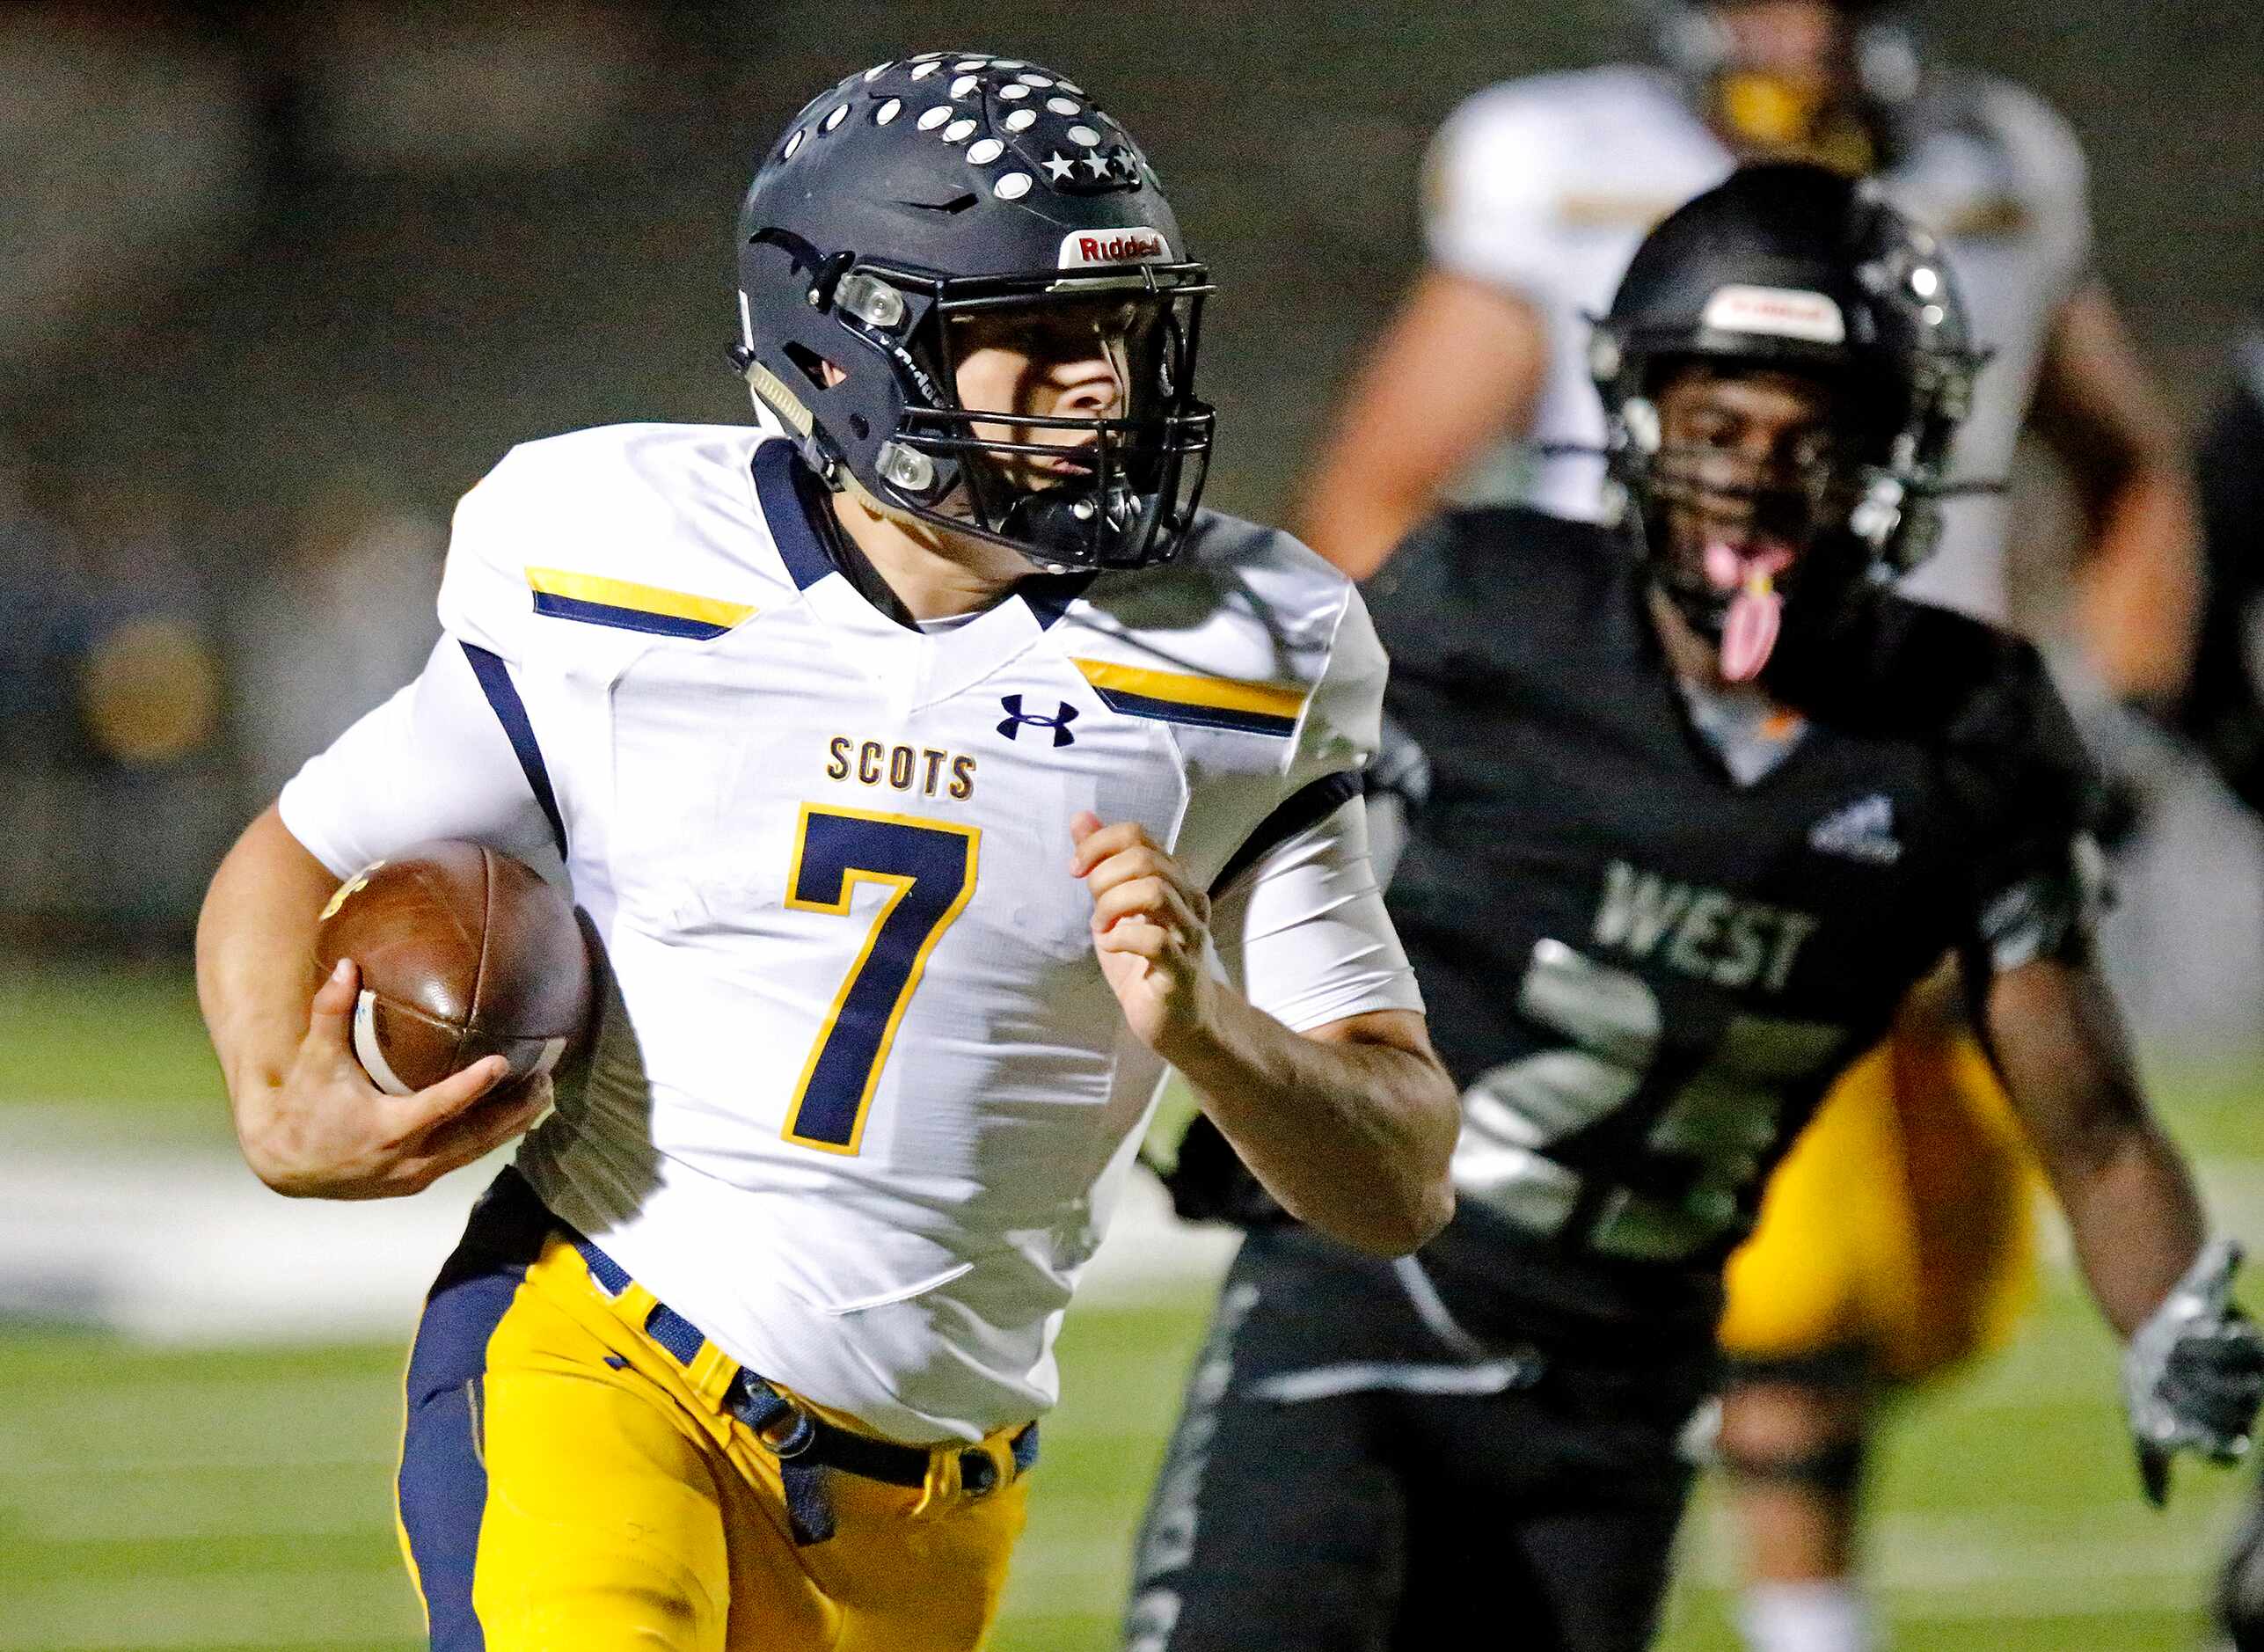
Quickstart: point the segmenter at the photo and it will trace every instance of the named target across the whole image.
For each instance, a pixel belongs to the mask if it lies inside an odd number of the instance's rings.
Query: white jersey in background
[[[284,824],[337,875],[433,837],[474,837],[562,873],[604,941],[612,979],[588,1080],[522,1147],[519,1164],[547,1204],[741,1363],[901,1439],[975,1438],[1048,1409],[1056,1394],[1052,1342],[1079,1271],[1095,1249],[1163,1070],[1128,1030],[1092,950],[1091,895],[1070,868],[1073,815],[1137,822],[1215,890],[1213,928],[1223,965],[1255,1003],[1296,1029],[1420,1001],[1369,874],[1355,774],[1374,747],[1385,662],[1352,586],[1286,535],[1206,512],[1176,563],[1091,580],[1038,578],[962,625],[916,632],[878,612],[831,563],[811,518],[824,499],[786,442],[738,427],[632,426],[588,431],[518,448],[460,505],[440,606],[446,634],[422,676],[309,765],[281,796]]]
[[[1441,269],[1515,291],[1538,308],[1549,327],[1551,359],[1531,441],[1601,445],[1605,425],[1586,362],[1589,318],[1603,313],[1640,239],[1670,210],[1728,176],[1736,160],[1663,71],[1615,66],[1501,84],[1469,99],[1440,130],[1430,157],[1426,211],[1429,257]],[[2091,249],[2084,163],[2072,135],[2058,116],[2028,93],[2001,81],[1949,75],[1933,83],[1912,113],[1908,143],[1880,179],[1895,205],[1942,238],[1969,311],[1974,339],[1992,355],[1978,378],[1975,406],[1959,437],[1950,473],[1956,479],[2002,479],[2010,465],[2054,313],[2084,278]],[[1948,501],[1941,551],[1902,585],[1907,593],[2002,622],[2006,610],[2003,501],[1983,495]],[[1600,461],[1575,457],[1545,459],[1526,493],[1535,504],[1566,515],[1594,517],[1602,473]]]

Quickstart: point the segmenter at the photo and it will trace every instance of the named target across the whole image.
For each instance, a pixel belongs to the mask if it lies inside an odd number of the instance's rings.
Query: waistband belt
[[[923,1488],[929,1482],[931,1451],[871,1436],[840,1427],[795,1403],[759,1374],[741,1365],[724,1392],[723,1404],[778,1460],[795,1541],[807,1546],[834,1536],[834,1515],[825,1476],[832,1471],[907,1488]],[[657,1300],[645,1319],[644,1332],[683,1365],[690,1366],[708,1341],[694,1324]],[[633,1283],[627,1272],[595,1244],[575,1232],[571,1240],[601,1289],[617,1298]],[[996,1489],[1003,1479],[995,1458],[985,1450],[969,1447],[957,1453],[960,1487],[971,1495],[980,1496]],[[1017,1475],[1033,1466],[1039,1453],[1039,1426],[1033,1421],[1011,1437],[1009,1447]]]

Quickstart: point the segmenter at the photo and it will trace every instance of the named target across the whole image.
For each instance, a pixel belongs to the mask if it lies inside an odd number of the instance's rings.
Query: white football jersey
[[[1257,1004],[1297,1029],[1419,1000],[1369,872],[1355,777],[1375,743],[1385,662],[1355,591],[1286,535],[1206,512],[1179,562],[1150,571],[1033,581],[963,625],[913,631],[880,614],[832,564],[811,520],[825,499],[786,442],[741,427],[633,426],[582,432],[518,448],[461,502],[440,604],[446,635],[423,676],[310,764],[282,795],[285,824],[340,876],[424,837],[470,835],[559,869],[604,941],[612,979],[588,1080],[522,1147],[519,1164],[551,1209],[742,1363],[899,1438],[973,1437],[1045,1410],[1055,1396],[1051,1344],[1079,1270],[1095,1249],[1163,1070],[1129,1033],[1092,952],[1091,895],[1070,871],[1072,816],[1139,822],[1217,893],[1213,925],[1224,966]]]
[[[1586,365],[1590,318],[1604,312],[1640,239],[1676,206],[1724,179],[1736,162],[1668,74],[1632,66],[1614,66],[1502,84],[1471,98],[1442,128],[1430,157],[1426,228],[1432,261],[1446,270],[1516,290],[1540,309],[1551,331],[1551,362],[1531,440],[1600,445],[1604,417]],[[1945,80],[1923,132],[1881,180],[1899,208],[1942,238],[1969,311],[1974,338],[1992,353],[1953,459],[1954,477],[1994,479],[2005,476],[2034,389],[2042,347],[2055,312],[2084,276],[2091,251],[2083,157],[2065,122],[2030,94],[2000,81],[1961,77]],[[2005,611],[2003,501],[1979,495],[1948,502],[1941,551],[1904,583],[1905,592],[2001,622]],[[1590,457],[1544,459],[1525,493],[1544,508],[1580,518],[1596,515],[1602,464]]]

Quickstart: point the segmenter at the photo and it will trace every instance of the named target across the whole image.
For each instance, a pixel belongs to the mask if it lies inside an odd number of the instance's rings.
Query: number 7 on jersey
[[[798,1083],[783,1131],[785,1140],[822,1151],[854,1155],[858,1150],[868,1107],[902,1017],[934,947],[969,900],[976,879],[980,829],[909,816],[805,804],[800,811],[785,904],[793,910],[850,916],[856,887],[870,881],[889,888],[835,998]]]

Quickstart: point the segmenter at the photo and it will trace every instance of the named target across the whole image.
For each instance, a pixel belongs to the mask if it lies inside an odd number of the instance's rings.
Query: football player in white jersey
[[[1192,385],[1206,276],[1133,140],[1073,82],[1013,59],[933,52],[854,75],[807,105],[763,158],[740,217],[740,363],[772,428],[645,425],[590,430],[516,448],[460,506],[440,604],[446,633],[422,675],[308,765],[220,868],[200,928],[200,985],[250,1164],[279,1191],[332,1198],[406,1195],[528,1128],[548,1095],[491,1096],[492,1062],[402,1098],[375,1089],[352,1059],[353,967],[317,985],[304,972],[318,913],[354,869],[430,837],[474,837],[565,880],[605,948],[607,985],[590,1061],[488,1194],[430,1297],[410,1370],[400,1524],[437,1648],[943,1648],[976,1646],[996,1609],[1041,1414],[1055,1399],[1055,1336],[1168,1063],[1284,1204],[1362,1247],[1403,1253],[1445,1221],[1457,1106],[1369,870],[1356,777],[1375,741],[1384,662],[1353,587],[1287,536],[1196,508],[1213,419]]]
[[[2063,459],[2089,526],[2075,581],[2076,669],[2127,701],[2165,702],[2183,679],[2198,602],[2194,508],[2173,428],[2091,266],[2083,157],[2062,119],[2020,87],[1921,62],[1895,7],[1857,0],[1716,0],[1656,5],[1661,63],[1622,64],[1500,84],[1469,99],[1440,131],[1429,161],[1425,214],[1429,260],[1340,407],[1300,512],[1310,543],[1356,577],[1369,575],[1449,488],[1515,489],[1559,514],[1594,517],[1602,507],[1603,412],[1589,389],[1586,316],[1601,313],[1646,228],[1749,157],[1792,153],[1877,177],[1892,201],[1939,234],[1990,362],[1979,376],[1952,468],[1966,479],[2001,478],[2025,425]],[[1778,1178],[1755,1239],[1733,1267],[1723,1341],[1756,1377],[1730,1391],[1722,1436],[1756,1574],[1743,1616],[1762,1652],[1841,1652],[1866,1644],[1864,1608],[1851,1577],[1869,1385],[1924,1381],[2003,1337],[2030,1290],[2029,1173],[1982,1052],[1956,1030],[1940,990],[1918,996],[1896,1037],[1851,1073]],[[1941,548],[1902,588],[1991,620],[2005,619],[2004,502],[1981,493],[1945,501]],[[1887,1219],[1850,1226],[1848,1210],[1874,1204],[1882,1162],[1910,1196],[1887,1201]],[[1492,475],[1469,475],[1504,438],[1526,442],[1522,477],[1499,452]],[[2113,706],[2099,705],[2090,726],[2112,732]],[[1924,1104],[1939,1092],[1965,1099],[1959,1109]]]

